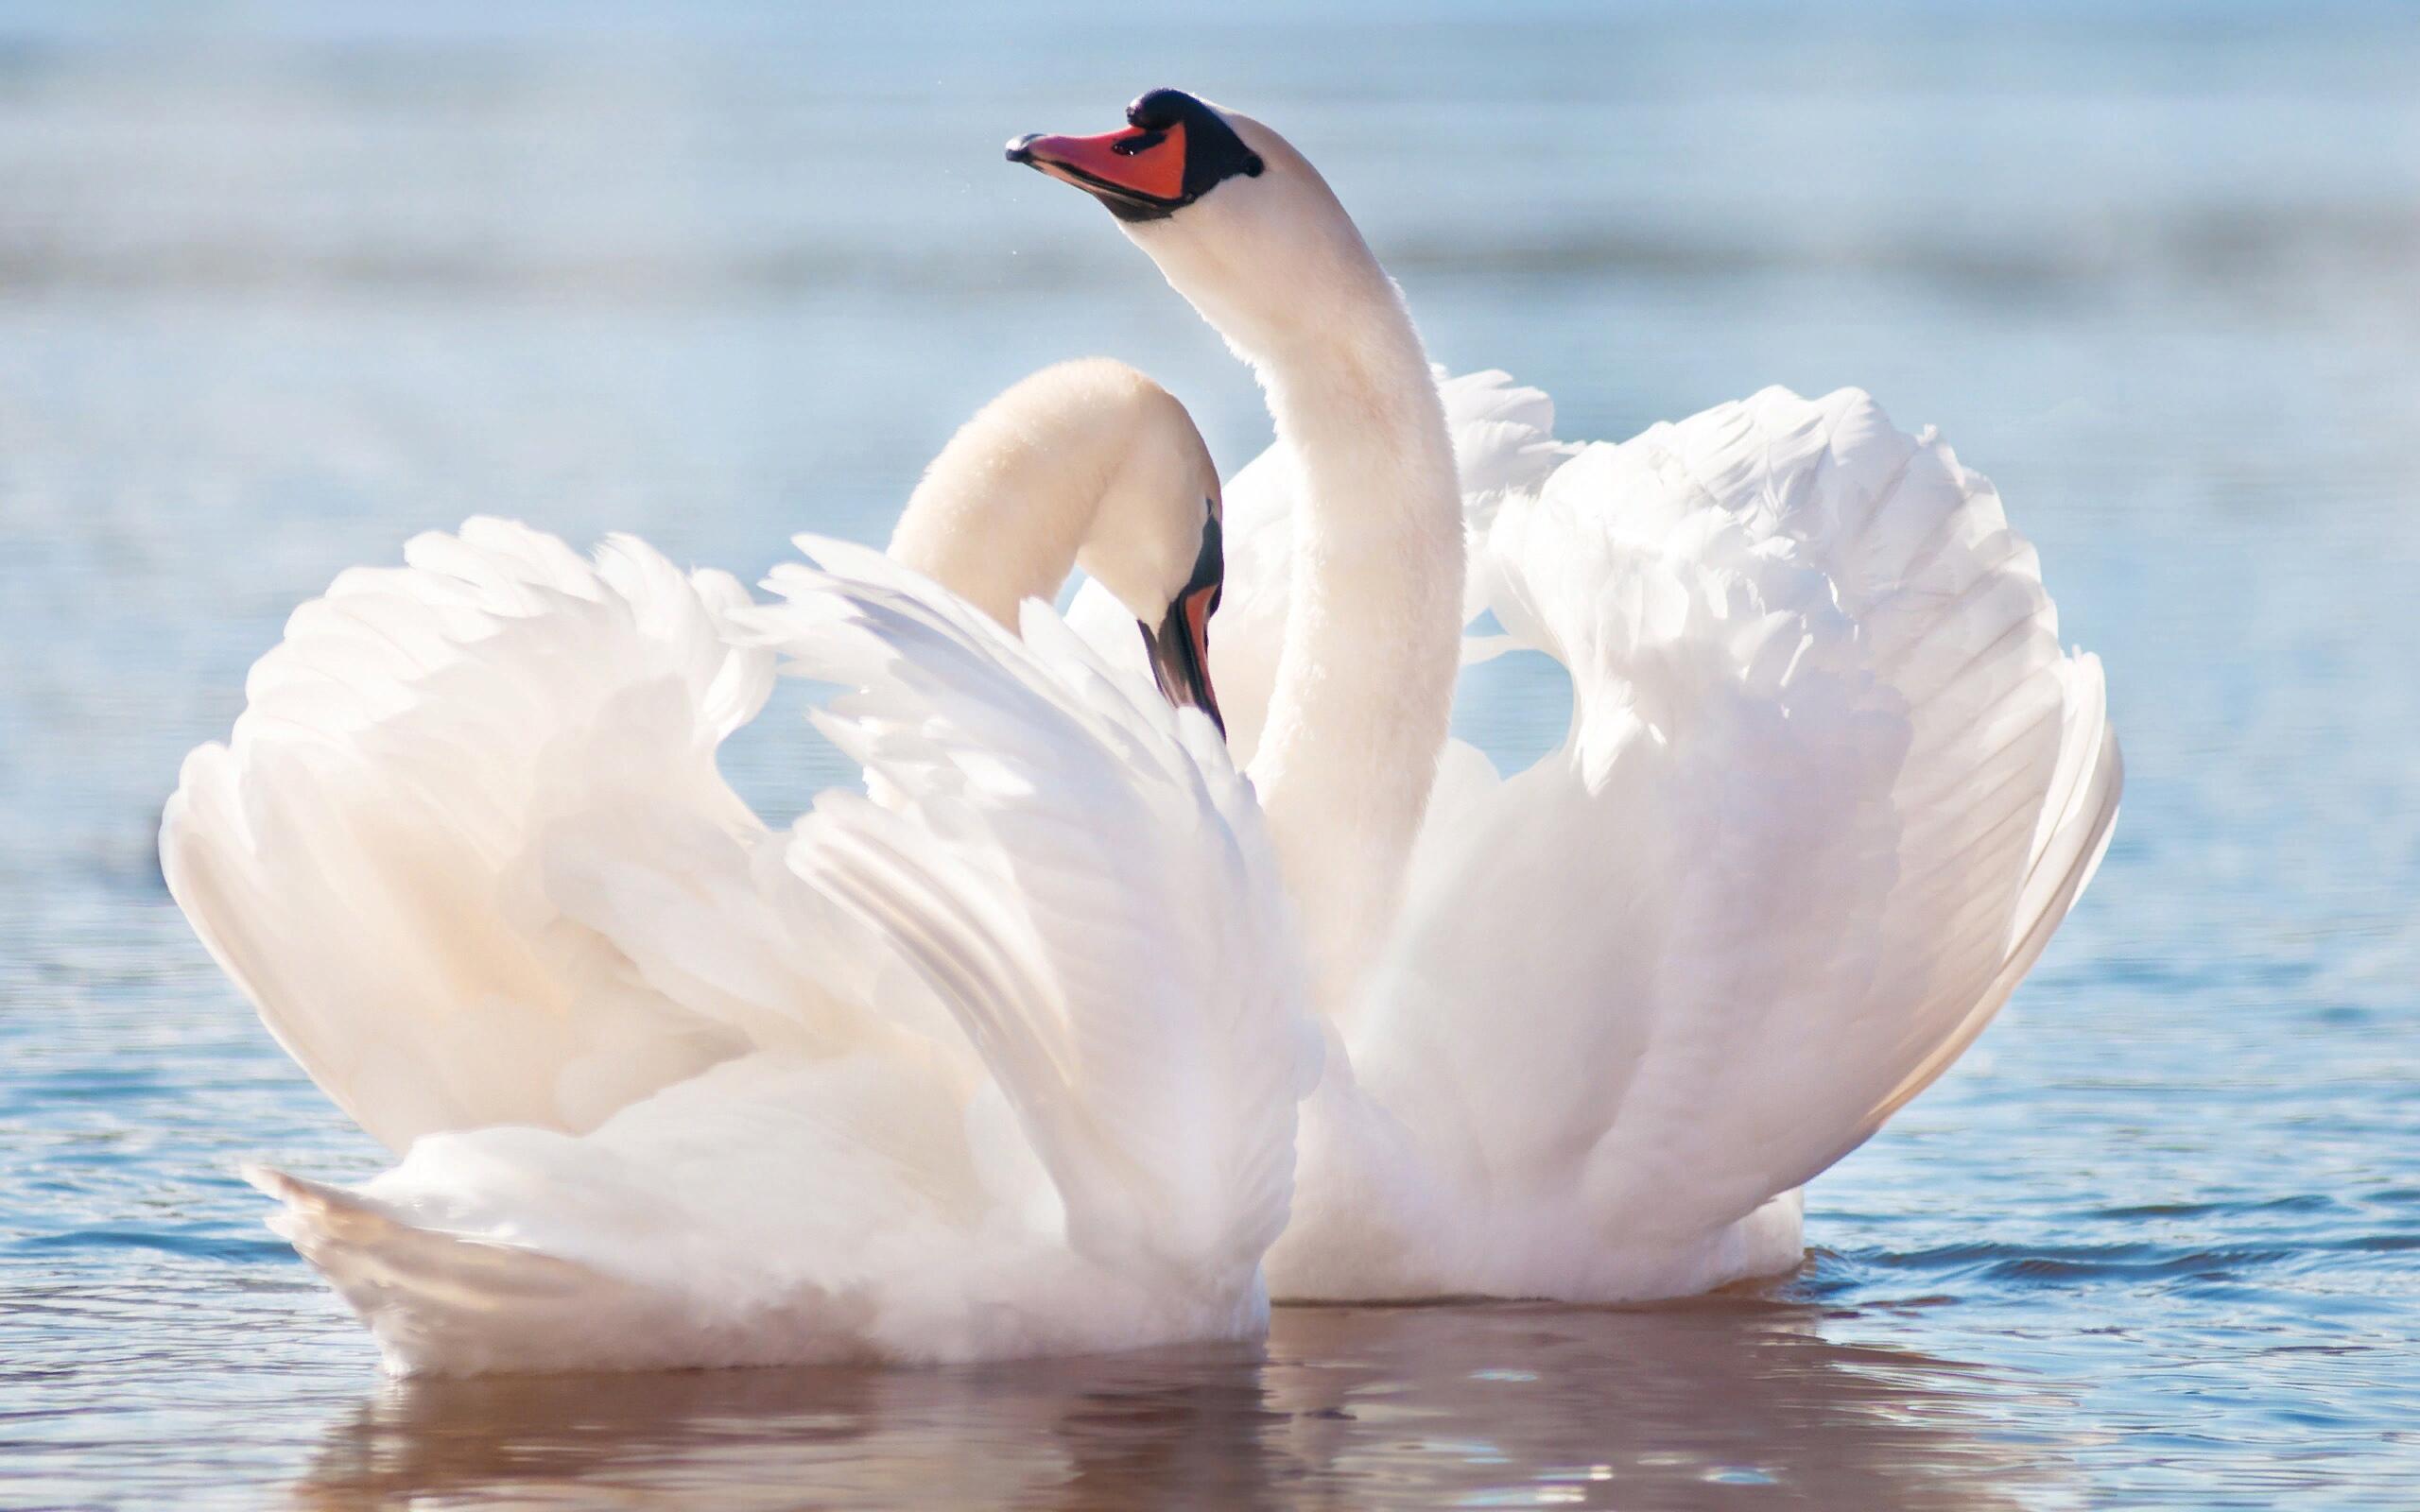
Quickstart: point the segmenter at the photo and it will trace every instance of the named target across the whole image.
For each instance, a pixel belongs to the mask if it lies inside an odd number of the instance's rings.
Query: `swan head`
[[[1253,119],[1173,88],[1150,90],[1128,106],[1126,128],[1088,137],[1030,133],[1008,143],[1007,159],[1084,190],[1110,211],[1128,236],[1151,256],[1172,286],[1249,358],[1268,355],[1305,333],[1317,335],[1325,321],[1303,319],[1303,312],[1352,310],[1384,277],[1354,225],[1316,169],[1280,135]]]
[[[1024,600],[1052,598],[1073,566],[1092,576],[1137,619],[1157,683],[1172,703],[1200,709],[1224,730],[1207,666],[1208,620],[1219,602],[1223,576],[1220,486],[1211,455],[1184,406],[1156,382],[1124,363],[1098,357],[1058,363],[1012,385],[961,427],[936,457],[903,512],[890,545],[890,555],[950,589],[1013,632]]]
[[[1208,625],[1221,598],[1224,569],[1221,490],[1214,461],[1184,406],[1155,383],[1124,364],[1094,359],[1063,367],[1080,369],[1115,394],[1085,405],[1121,444],[1077,554],[1076,563],[1136,618],[1157,685],[1173,705],[1201,709],[1225,734],[1208,667]]]

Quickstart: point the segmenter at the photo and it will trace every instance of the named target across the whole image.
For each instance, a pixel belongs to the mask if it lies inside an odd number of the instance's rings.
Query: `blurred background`
[[[862,1505],[949,1489],[1065,1505],[1377,1503],[1874,1506],[2380,1504],[2420,1482],[2420,9],[2395,4],[1438,5],[963,5],[838,14],[743,4],[43,4],[0,2],[0,1504],[265,1505],[286,1480],[298,1503],[788,1503],[814,1488]],[[1179,83],[1270,121],[1318,162],[1400,281],[1440,362],[1506,369],[1557,396],[1564,437],[1614,438],[1766,386],[1870,387],[1902,425],[1939,424],[2040,546],[2066,638],[2102,654],[2130,768],[2127,807],[2101,876],[2004,1018],[1953,1074],[1809,1192],[1809,1264],[1785,1284],[1677,1310],[1281,1314],[1268,1363],[1180,1360],[873,1380],[791,1372],[590,1387],[382,1388],[361,1332],[259,1221],[237,1158],[351,1177],[378,1155],[291,1067],[192,939],[157,881],[152,833],[184,750],[225,734],[286,612],[349,564],[391,562],[406,536],[495,511],[587,541],[617,529],[752,578],[804,528],[881,541],[925,458],[992,392],[1050,360],[1099,351],[1143,365],[1187,401],[1229,471],[1268,440],[1252,382],[1094,205],[999,158],[1022,130],[1105,130],[1136,92]],[[781,703],[732,748],[742,791],[786,816],[838,772]],[[1516,763],[1560,735],[1562,708],[1518,672],[1472,692],[1461,731]]]

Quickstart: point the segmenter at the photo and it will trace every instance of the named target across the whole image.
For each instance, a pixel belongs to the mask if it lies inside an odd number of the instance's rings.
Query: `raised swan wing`
[[[1574,718],[1563,747],[1506,782],[1468,783],[1420,847],[1398,942],[1346,1035],[1358,1085],[1451,1188],[1481,1251],[1444,1264],[1459,1283],[1577,1296],[1685,1289],[1709,1279],[1594,1276],[1587,1246],[1524,1241],[1562,1230],[1619,1235],[1625,1253],[1680,1255],[1828,1167],[1948,1065],[2005,1000],[2088,880],[2111,832],[2122,777],[2095,658],[2063,654],[2033,550],[2008,525],[1996,491],[1935,439],[1898,433],[1866,395],[1846,389],[1811,403],[1776,387],[1616,445],[1591,446],[1493,521],[1478,565],[1482,595],[1515,640],[1559,660],[1574,683]]]
[[[812,1009],[786,1029],[768,972],[745,969],[756,915],[682,945],[697,901],[634,852],[638,875],[602,880],[609,836],[593,833],[545,868],[618,896],[624,927],[658,904],[666,939],[637,954],[687,949],[681,964],[629,974],[685,985],[663,1003],[744,1042],[729,1057],[635,1098],[591,1127],[539,1122],[428,1130],[395,1169],[351,1192],[262,1170],[254,1179],[287,1205],[276,1223],[364,1315],[398,1369],[448,1371],[744,1363],[827,1358],[962,1359],[1248,1334],[1262,1319],[1259,1259],[1284,1224],[1293,1174],[1294,1108],[1320,1066],[1296,950],[1258,813],[1211,725],[1112,675],[1044,606],[1029,606],[1022,643],[939,586],[864,548],[804,539],[815,565],[773,576],[785,602],[727,616],[736,640],[844,693],[816,716],[832,740],[862,762],[880,799],[834,792],[786,833],[758,833],[738,873],[788,917],[848,925],[920,985],[933,1015]],[[415,918],[417,949],[444,954],[438,919]],[[626,728],[589,754],[643,741]],[[411,1002],[388,997],[363,1006],[409,1013]]]
[[[758,712],[771,684],[773,653],[727,641],[723,617],[748,595],[727,574],[680,572],[642,541],[616,537],[587,560],[552,537],[503,520],[475,519],[458,534],[416,537],[401,568],[350,570],[290,618],[284,640],[253,667],[231,741],[195,750],[163,816],[162,860],[170,889],[205,943],[311,1077],[369,1132],[398,1152],[427,1132],[502,1124],[584,1130],[634,1099],[751,1047],[752,1038],[712,1011],[712,994],[663,990],[633,956],[580,913],[619,880],[653,891],[734,901],[727,937],[698,942],[707,959],[741,960],[766,948],[742,936],[740,899],[755,901],[749,856],[767,833],[715,768],[717,744]]]

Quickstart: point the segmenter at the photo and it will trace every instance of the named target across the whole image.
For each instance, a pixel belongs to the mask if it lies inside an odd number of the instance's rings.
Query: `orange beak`
[[[1201,708],[1224,736],[1225,725],[1218,705],[1209,672],[1208,624],[1221,598],[1223,576],[1223,533],[1218,501],[1209,501],[1209,513],[1191,579],[1175,597],[1159,626],[1139,625],[1156,682],[1164,696],[1175,706]]]
[[[1220,595],[1216,583],[1188,591],[1170,606],[1169,613],[1156,631],[1150,626],[1140,626],[1152,673],[1162,694],[1172,705],[1201,709],[1223,736],[1225,728],[1209,672],[1208,622]]]
[[[1211,106],[1177,89],[1156,89],[1137,97],[1127,109],[1127,128],[1095,136],[1025,135],[1007,144],[1006,158],[1088,191],[1122,222],[1137,223],[1163,219],[1188,206],[1232,177],[1256,178],[1266,170],[1262,158],[1247,146],[1231,122]]]
[[[1025,164],[1088,191],[1115,205],[1121,203],[1149,211],[1164,211],[1184,203],[1185,128],[1180,122],[1161,130],[1132,127],[1094,136],[1030,134],[1009,143],[1007,161]]]

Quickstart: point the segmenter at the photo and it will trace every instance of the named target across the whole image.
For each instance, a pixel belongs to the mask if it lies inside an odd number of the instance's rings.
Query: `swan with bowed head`
[[[887,557],[808,537],[769,605],[621,539],[586,560],[538,533],[487,520],[411,543],[404,569],[345,575],[254,671],[232,742],[195,752],[163,824],[166,875],[197,931],[319,1085],[404,1160],[354,1191],[259,1169],[285,1231],[368,1321],[392,1368],[430,1371],[992,1357],[1257,1334],[1270,1300],[1502,1295],[1607,1301],[1685,1294],[1798,1263],[1802,1188],[1944,1071],[2001,1005],[2082,890],[2106,844],[2122,779],[2097,661],[2062,653],[2035,559],[1987,482],[1849,390],[1809,402],[1775,388],[1615,445],[1558,442],[1547,400],[1495,372],[1439,381],[1397,291],[1317,170],[1264,125],[1165,89],[1103,135],[1020,137],[1008,155],[1090,193],[1260,377],[1277,441],[1223,490],[1182,406],[1137,373],[1101,361],[1051,369],[1010,391],[951,441],[909,503]],[[774,662],[848,691],[816,718],[867,776],[784,832],[758,821],[716,773],[715,746],[762,706]],[[1562,747],[1509,777],[1448,733],[1458,668],[1511,644],[1546,653],[1571,673],[1573,715]],[[1043,603],[1079,561],[1093,578],[1063,623]]]
[[[986,1358],[1256,1336],[1267,1318],[1261,1260],[1288,1212],[1298,1105],[1322,1051],[1260,813],[1222,746],[1201,643],[1221,578],[1217,473],[1184,407],[1132,369],[1098,359],[1047,369],[1005,393],[951,439],[908,504],[888,556],[808,536],[761,608],[727,575],[682,572],[639,541],[617,538],[585,559],[551,537],[492,519],[411,541],[402,568],[345,573],[253,670],[232,739],[189,756],[163,822],[163,869],[196,931],[317,1085],[402,1161],[354,1191],[257,1167],[247,1174],[285,1206],[272,1221],[364,1318],[398,1373]],[[766,825],[720,778],[716,747],[766,702],[776,663],[844,690],[815,720],[866,772],[866,792],[829,791],[789,830]],[[1159,684],[1114,673],[1042,603],[1077,564],[1131,603]]]

